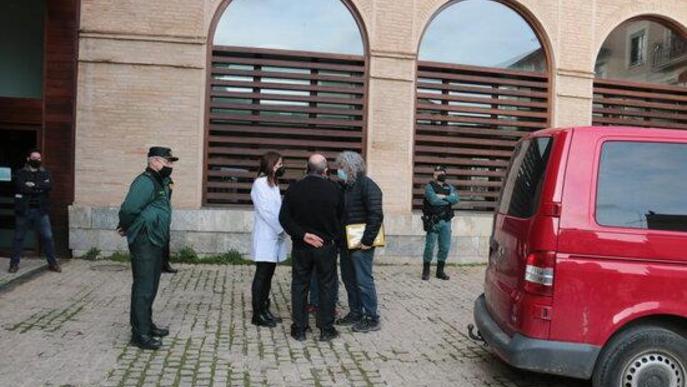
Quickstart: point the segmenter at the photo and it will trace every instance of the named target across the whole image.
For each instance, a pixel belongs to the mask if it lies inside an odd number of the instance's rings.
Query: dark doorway
[[[0,168],[10,168],[13,174],[17,169],[22,168],[25,162],[27,152],[31,149],[36,147],[38,136],[38,130],[34,128],[22,129],[12,129],[0,127],[0,137],[2,140],[0,143]],[[0,181],[0,254],[8,256],[11,252],[12,242],[15,224],[14,209],[14,187],[12,181]],[[35,255],[37,252],[37,241],[35,233],[32,231],[26,236],[24,247],[26,255]]]

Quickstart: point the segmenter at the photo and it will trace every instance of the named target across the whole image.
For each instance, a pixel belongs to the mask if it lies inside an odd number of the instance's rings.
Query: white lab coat
[[[252,185],[251,196],[254,206],[254,223],[252,235],[252,241],[251,256],[254,261],[258,262],[272,262],[277,263],[285,260],[287,254],[286,235],[279,221],[279,214],[282,201],[280,191],[278,186],[270,187],[267,181],[267,177],[262,176],[256,179]]]

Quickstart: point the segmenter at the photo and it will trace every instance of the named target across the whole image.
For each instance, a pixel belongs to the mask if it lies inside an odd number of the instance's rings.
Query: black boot
[[[269,297],[266,301],[264,310],[265,315],[276,323],[282,323],[283,319],[280,317],[274,315],[270,310],[270,300]]]
[[[445,262],[438,262],[437,265],[436,277],[443,280],[448,280],[451,278],[444,272]]]
[[[254,315],[251,321],[252,325],[267,327],[272,328],[276,327],[276,322],[268,317],[264,311],[260,313],[255,315]]]
[[[163,266],[161,270],[164,273],[169,273],[173,274],[178,272],[178,270],[172,267],[169,263],[170,262],[166,262]]]
[[[430,263],[428,262],[423,262],[422,279],[426,281],[429,280],[430,274]]]
[[[158,350],[162,344],[161,340],[155,337],[144,335],[133,335],[132,338],[131,343],[136,346],[142,349],[149,350]]]
[[[178,270],[173,268],[170,264],[170,250],[169,243],[167,243],[167,244],[163,250],[162,262],[161,271],[163,273],[171,273],[173,274],[178,272]]]

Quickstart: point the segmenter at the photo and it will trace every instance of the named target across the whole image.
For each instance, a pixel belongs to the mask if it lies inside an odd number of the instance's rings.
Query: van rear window
[[[687,231],[687,144],[611,141],[603,145],[599,170],[596,205],[596,220],[600,225],[643,229],[681,231]]]
[[[527,218],[533,215],[537,210],[545,172],[548,161],[552,143],[552,137],[538,137],[523,141],[516,146],[502,191],[499,207],[499,212],[516,217]]]

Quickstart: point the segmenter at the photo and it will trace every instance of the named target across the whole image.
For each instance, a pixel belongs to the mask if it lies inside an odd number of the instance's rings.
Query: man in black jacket
[[[308,328],[308,317],[306,311],[307,298],[312,272],[316,272],[320,300],[317,315],[317,326],[321,330],[320,341],[328,341],[339,336],[333,325],[335,316],[334,294],[337,280],[336,261],[338,239],[340,235],[341,218],[343,211],[343,202],[340,190],[326,177],[327,161],[322,155],[316,154],[309,158],[307,166],[307,177],[291,185],[284,196],[279,216],[280,223],[293,242],[292,291],[292,304],[293,324],[291,328],[291,336],[300,342],[306,339],[305,333]]]
[[[341,266],[342,278],[348,294],[349,313],[337,321],[337,325],[353,325],[353,332],[366,332],[380,330],[380,324],[377,309],[377,297],[373,274],[374,241],[383,223],[382,192],[375,182],[365,175],[365,162],[358,153],[347,151],[340,154],[337,158],[337,174],[344,184],[344,198],[345,204],[344,225],[359,224],[365,224],[365,229],[359,246],[349,250],[346,245],[342,248],[341,259]]]
[[[49,215],[49,194],[52,188],[52,179],[50,174],[42,165],[42,156],[40,150],[31,150],[28,155],[26,166],[15,173],[15,209],[16,221],[15,234],[13,242],[13,250],[9,269],[9,273],[16,273],[18,270],[26,233],[31,228],[35,229],[40,235],[42,246],[45,251],[50,271],[61,272],[61,268],[55,259],[53,235]]]

